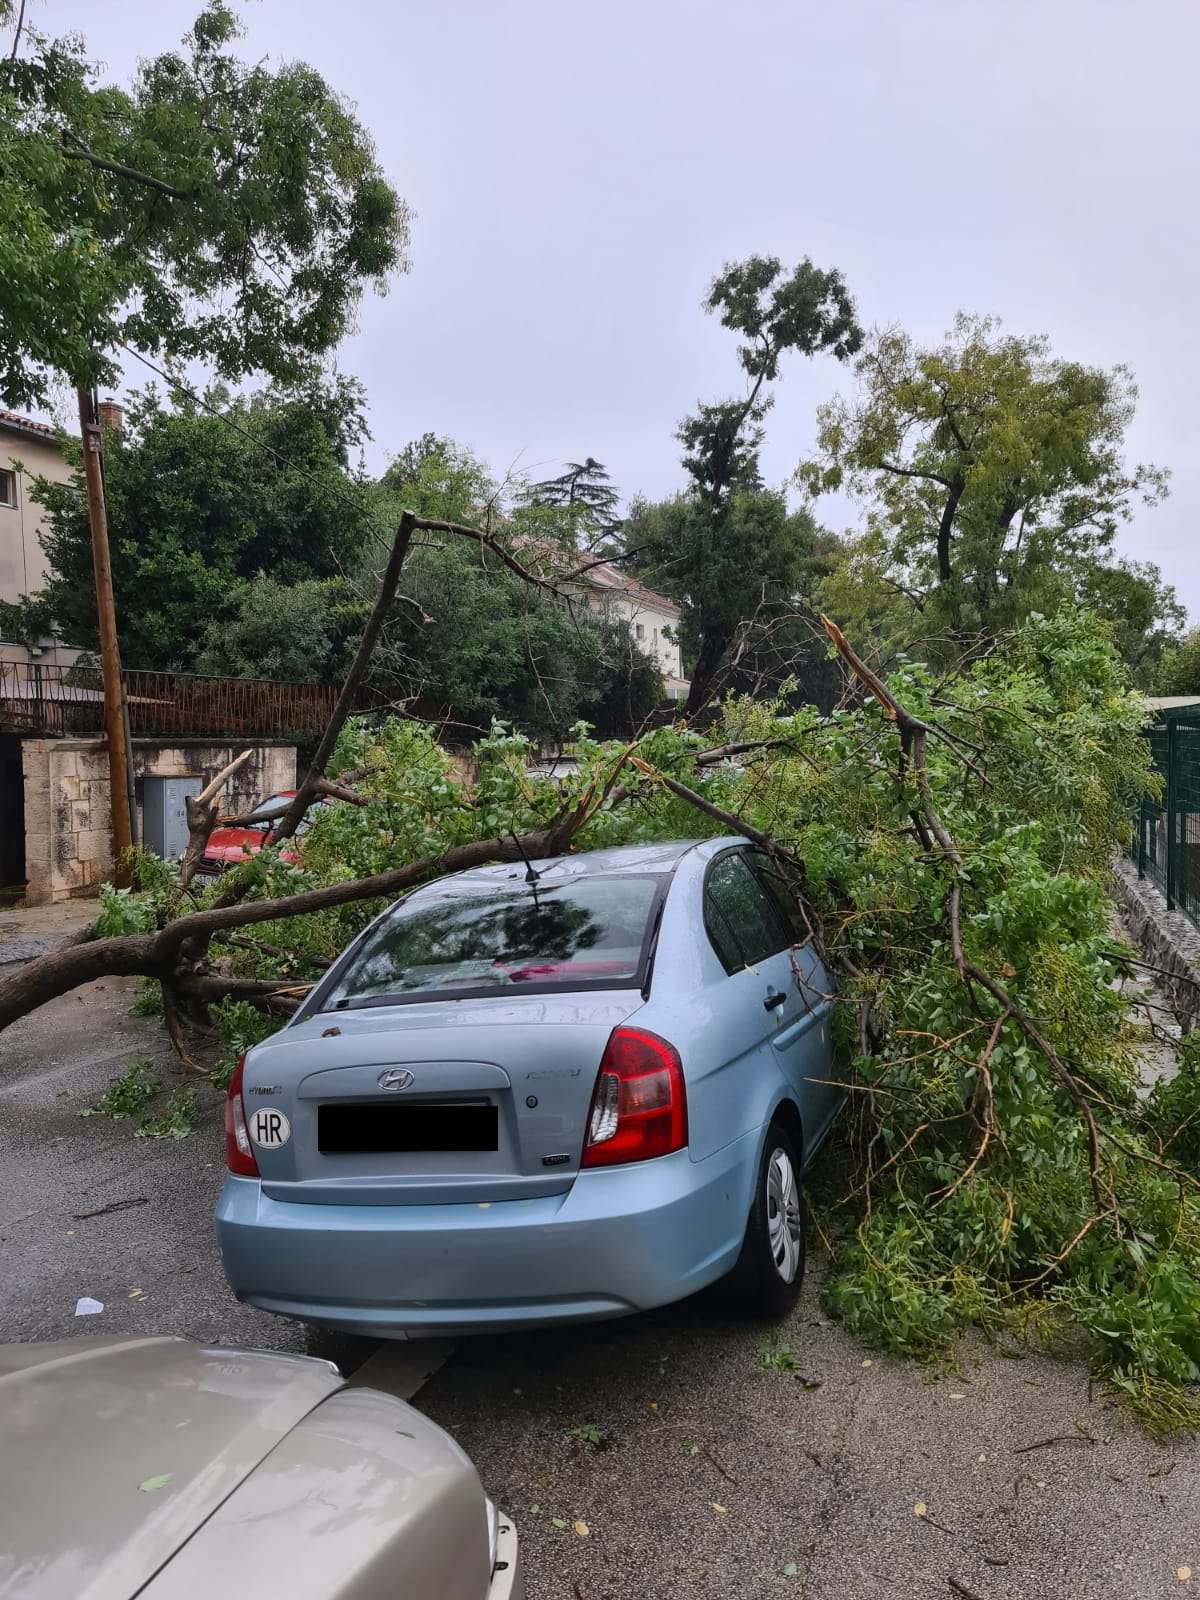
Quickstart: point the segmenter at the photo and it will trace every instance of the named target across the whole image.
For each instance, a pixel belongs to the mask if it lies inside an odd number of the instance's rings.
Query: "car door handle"
[[[774,1010],[782,1006],[786,1000],[786,994],[783,992],[772,992],[767,995],[763,1002],[764,1008],[768,1011]]]

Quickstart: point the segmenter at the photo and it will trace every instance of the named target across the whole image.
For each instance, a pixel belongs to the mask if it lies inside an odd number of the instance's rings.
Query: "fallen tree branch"
[[[401,572],[419,521],[412,511],[404,511],[401,517],[372,611],[365,626],[349,672],[341,688],[334,710],[318,744],[307,774],[280,823],[272,832],[273,843],[291,838],[318,793],[317,784],[323,780],[339,736],[349,716],[359,689],[365,677],[376,642],[397,591]]]
[[[180,887],[186,889],[195,875],[219,818],[219,794],[231,776],[251,758],[253,750],[248,748],[222,768],[199,794],[185,799],[185,810],[189,833],[189,842],[180,860],[178,870]]]
[[[1114,1195],[1103,1183],[1100,1170],[1099,1134],[1092,1107],[1084,1090],[1032,1018],[1016,1002],[1003,984],[966,958],[962,942],[961,911],[963,860],[933,801],[926,760],[928,736],[936,730],[906,709],[872,670],[862,661],[836,624],[823,614],[820,620],[838,652],[851,671],[878,701],[886,717],[897,724],[902,751],[910,754],[923,820],[953,872],[947,903],[952,958],[961,979],[970,988],[973,982],[988,992],[1012,1016],[1052,1068],[1085,1122],[1088,1143],[1090,1180],[1098,1204],[1115,1217],[1119,1216]]]
[[[24,965],[13,976],[0,980],[0,1031],[39,1006],[94,979],[112,975],[146,976],[211,1000],[236,991],[238,984],[261,981],[234,979],[194,970],[211,937],[225,930],[294,917],[370,899],[392,899],[434,877],[486,864],[561,854],[593,812],[577,808],[545,829],[522,836],[470,842],[385,872],[270,900],[245,900],[190,913],[167,924],[159,933],[110,937],[59,949]],[[201,977],[217,982],[197,984]]]

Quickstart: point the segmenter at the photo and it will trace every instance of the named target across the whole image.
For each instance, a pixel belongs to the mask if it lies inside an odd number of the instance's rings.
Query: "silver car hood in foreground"
[[[480,1600],[488,1593],[489,1559],[484,1496],[469,1460],[446,1434],[406,1404],[374,1391],[349,1389],[329,1363],[266,1353],[201,1348],[178,1339],[83,1339],[48,1345],[0,1347],[0,1595],[28,1600],[208,1600],[234,1593],[308,1600],[391,1600],[436,1593],[440,1600]]]

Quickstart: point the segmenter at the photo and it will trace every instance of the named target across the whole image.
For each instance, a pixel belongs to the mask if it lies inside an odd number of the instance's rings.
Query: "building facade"
[[[683,676],[682,652],[679,640],[680,610],[671,600],[643,585],[614,566],[604,563],[590,569],[578,581],[591,609],[608,618],[628,622],[638,647],[656,663],[663,673],[668,699],[686,700],[691,684]]]
[[[30,494],[33,477],[41,476],[63,483],[71,481],[72,469],[65,461],[55,428],[0,410],[0,599],[12,603],[45,587],[48,565],[39,539],[47,519],[44,509],[32,501]]]

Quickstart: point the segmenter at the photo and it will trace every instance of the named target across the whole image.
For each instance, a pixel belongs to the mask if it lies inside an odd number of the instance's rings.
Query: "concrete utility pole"
[[[101,431],[90,389],[79,384],[77,390],[95,578],[104,700],[104,726],[109,760],[113,863],[113,881],[119,886],[127,886],[131,876],[122,859],[132,843],[131,810],[128,783],[129,773],[124,689],[122,683],[101,462]]]

